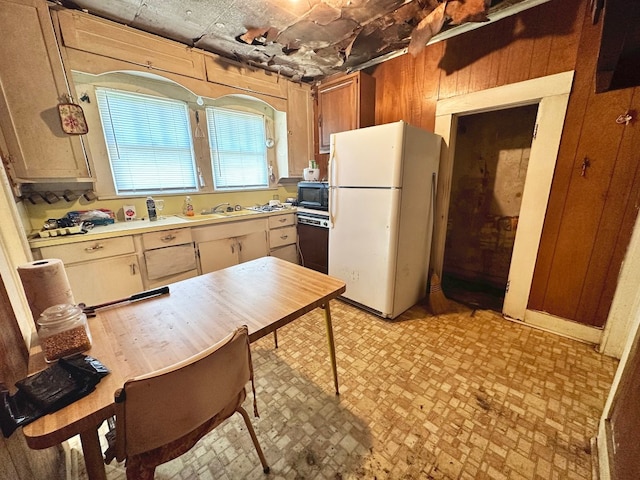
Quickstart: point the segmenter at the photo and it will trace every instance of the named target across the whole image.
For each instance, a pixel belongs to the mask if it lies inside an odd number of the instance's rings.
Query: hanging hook
[[[616,122],[618,124],[623,124],[628,125],[633,119],[633,115],[628,111],[624,114],[622,114],[617,117]]]

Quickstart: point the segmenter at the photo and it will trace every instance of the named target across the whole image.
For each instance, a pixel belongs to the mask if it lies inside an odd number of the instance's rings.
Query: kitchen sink
[[[187,216],[183,214],[178,214],[177,216],[183,219],[190,220],[201,220],[209,218],[213,219],[220,218],[225,218],[241,216],[246,215],[251,215],[257,213],[259,213],[252,210],[243,208],[244,209],[230,211],[211,213],[204,211],[196,214],[192,216]]]

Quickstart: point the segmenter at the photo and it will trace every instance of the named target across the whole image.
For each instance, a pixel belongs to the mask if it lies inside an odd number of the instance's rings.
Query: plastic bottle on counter
[[[146,204],[149,218],[149,221],[156,221],[157,219],[157,214],[156,209],[155,202],[151,196],[148,196],[146,200]]]
[[[190,196],[186,196],[183,207],[183,214],[187,216],[194,216],[194,211],[192,201]]]

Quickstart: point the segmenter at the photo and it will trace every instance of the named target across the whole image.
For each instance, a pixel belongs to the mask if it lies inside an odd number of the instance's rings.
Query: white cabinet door
[[[102,259],[88,262],[69,265],[64,265],[76,302],[82,302],[89,306],[128,297],[134,294],[144,290],[137,256],[134,254],[120,257]]]
[[[68,81],[63,68],[46,2],[34,0],[0,0],[0,29],[3,37],[0,48],[0,126],[8,143],[10,167],[16,179],[86,179],[90,177],[81,136],[65,134],[62,129],[57,107],[60,101],[69,91],[67,87]],[[91,128],[100,128],[95,124]]]
[[[298,258],[297,245],[293,244],[289,245],[272,250],[271,251],[270,255],[290,262],[292,263],[299,264]]]
[[[237,264],[239,260],[238,249],[235,237],[226,239],[214,240],[198,243],[198,248],[201,271],[202,274],[208,273]]]
[[[266,239],[266,233],[262,231],[238,237],[237,240],[239,255],[239,263],[241,263],[263,257],[268,255],[268,247]]]

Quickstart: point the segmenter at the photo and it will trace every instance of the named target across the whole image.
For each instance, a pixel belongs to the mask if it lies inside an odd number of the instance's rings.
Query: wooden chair
[[[168,368],[126,381],[123,387],[115,392],[116,412],[116,430],[112,438],[115,448],[115,458],[119,461],[126,460],[127,479],[146,480],[153,479],[156,466],[178,457],[193,447],[201,438],[236,412],[242,415],[263,467],[265,474],[270,472],[248,415],[241,405],[246,397],[245,384],[251,379],[254,397],[254,414],[258,417],[253,383],[253,374],[247,327],[243,325],[222,341],[199,354]]]

